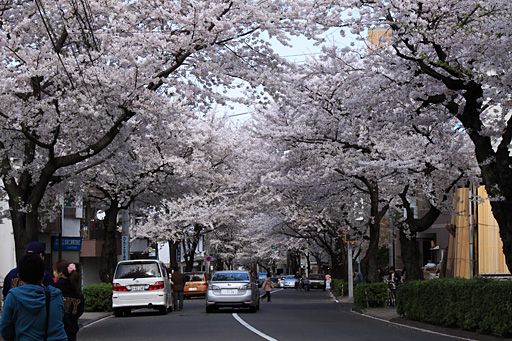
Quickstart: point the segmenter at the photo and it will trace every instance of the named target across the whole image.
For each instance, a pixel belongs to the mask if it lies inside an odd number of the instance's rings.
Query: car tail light
[[[113,286],[113,291],[128,291],[127,287],[119,284],[120,283],[114,283]]]
[[[159,290],[164,289],[164,283],[163,281],[160,281],[156,282],[156,283],[149,286],[148,290]]]
[[[246,290],[250,289],[250,285],[246,284],[246,285],[239,286],[241,287],[238,289],[242,290]]]

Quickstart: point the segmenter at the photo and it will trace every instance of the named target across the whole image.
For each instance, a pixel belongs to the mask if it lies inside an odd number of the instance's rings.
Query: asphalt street
[[[321,290],[299,291],[291,289],[273,291],[271,303],[262,300],[259,312],[253,313],[240,309],[221,309],[218,313],[206,314],[204,298],[186,300],[183,311],[160,315],[155,311],[144,309],[132,312],[131,316],[119,318],[109,317],[87,325],[79,333],[78,340],[188,340],[192,341],[219,340],[242,340],[246,341],[259,340],[314,340],[443,340],[462,339],[458,337],[452,337],[436,332],[427,332],[359,314],[352,312],[352,303],[334,302],[329,293]]]

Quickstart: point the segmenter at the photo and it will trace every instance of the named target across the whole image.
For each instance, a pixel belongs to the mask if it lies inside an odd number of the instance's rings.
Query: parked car
[[[326,285],[325,276],[322,274],[318,273],[314,273],[309,275],[307,281],[306,290],[310,290],[311,288],[316,289],[321,289],[326,290]]]
[[[205,272],[190,272],[188,273],[184,273],[186,279],[186,283],[184,289],[184,296],[189,298],[195,296],[206,295],[207,285],[207,276]]]
[[[294,288],[296,287],[297,279],[294,275],[287,275],[284,280],[284,288]]]
[[[172,311],[173,305],[172,294],[168,271],[163,262],[156,260],[147,260],[134,260],[122,261],[118,263],[114,275],[113,284],[112,305],[115,317],[119,317],[130,313],[132,308],[150,308],[158,310],[163,314]]]
[[[216,312],[221,307],[248,307],[252,313],[259,309],[260,298],[257,280],[251,276],[248,271],[219,271],[214,273],[208,285],[206,297],[206,313]]]

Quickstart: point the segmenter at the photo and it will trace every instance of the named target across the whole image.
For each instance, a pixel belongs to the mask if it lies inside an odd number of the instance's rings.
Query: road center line
[[[271,341],[277,341],[277,340],[267,335],[253,327],[247,323],[241,318],[239,317],[237,313],[233,313],[232,315],[238,322],[251,331],[265,339]]]

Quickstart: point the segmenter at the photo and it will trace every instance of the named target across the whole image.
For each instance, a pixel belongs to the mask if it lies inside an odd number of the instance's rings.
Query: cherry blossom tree
[[[59,173],[92,157],[104,153],[107,146],[114,141],[129,121],[142,116],[156,124],[162,116],[174,117],[176,104],[191,103],[204,112],[214,102],[224,104],[228,96],[219,90],[243,86],[256,87],[262,84],[273,87],[271,72],[279,69],[281,61],[260,34],[264,32],[285,43],[290,35],[304,34],[313,37],[340,21],[339,12],[330,1],[276,1],[256,2],[244,0],[229,1],[92,1],[38,1],[8,1],[1,4],[0,13],[1,99],[4,106],[0,113],[2,163],[0,175],[9,198],[9,208],[14,231],[17,255],[21,256],[27,242],[37,239],[40,204],[50,183],[59,179]]]
[[[390,76],[396,80],[397,93],[412,100],[407,107],[410,112],[421,113],[428,110],[441,116],[450,115],[456,119],[474,144],[474,152],[480,168],[483,182],[490,197],[493,214],[499,225],[507,267],[512,270],[512,219],[510,205],[512,200],[511,161],[510,151],[512,124],[510,117],[510,91],[512,86],[510,49],[512,4],[505,0],[494,0],[483,2],[471,0],[398,1],[377,0],[352,2],[352,32],[360,32],[375,27],[389,28],[389,34],[382,39],[382,47],[371,49],[367,57],[386,76]]]
[[[366,222],[368,242],[362,264],[366,281],[378,281],[377,254],[381,222],[390,206],[407,187],[413,186],[416,195],[427,195],[436,204],[449,202],[447,192],[470,170],[473,159],[465,137],[454,128],[456,124],[449,115],[437,115],[437,119],[429,109],[417,114],[412,105],[415,100],[399,91],[399,76],[385,74],[382,67],[374,67],[373,60],[360,59],[361,53],[349,53],[345,50],[335,48],[328,51],[321,61],[309,61],[290,83],[287,97],[278,98],[276,106],[263,111],[255,129],[264,137],[278,139],[273,148],[280,150],[287,163],[281,170],[281,179],[287,178],[303,185],[311,184],[309,191],[321,193],[319,182],[323,182],[334,188],[355,189],[347,194],[355,203],[363,193],[366,207],[361,207],[359,215],[352,215],[347,225],[359,218]],[[336,198],[333,194],[333,203],[319,202],[325,207],[346,205],[347,199]],[[288,181],[283,187],[293,187],[293,182]],[[344,191],[338,190],[341,197]]]
[[[208,237],[210,244],[215,245],[215,236],[233,235],[224,231],[213,233],[218,229],[231,229],[235,226],[240,226],[239,219],[245,214],[247,205],[240,202],[245,195],[243,188],[245,186],[244,175],[239,174],[237,164],[239,145],[239,138],[235,135],[226,116],[221,118],[212,115],[199,120],[195,126],[188,129],[192,139],[187,142],[190,147],[190,154],[184,157],[184,162],[176,171],[175,179],[181,183],[181,192],[171,197],[165,197],[156,205],[148,210],[146,220],[135,228],[134,235],[138,237],[148,238],[153,241],[169,241],[174,244],[180,244],[184,251],[187,271],[191,271],[194,260],[195,251],[200,239]],[[230,264],[236,255],[232,254],[224,256],[222,261]],[[236,247],[231,250],[236,251]]]

